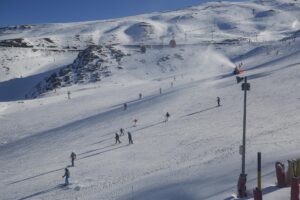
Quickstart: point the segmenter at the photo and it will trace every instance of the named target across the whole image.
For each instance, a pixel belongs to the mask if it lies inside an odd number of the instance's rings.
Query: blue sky
[[[0,26],[5,26],[21,24],[34,24],[45,23],[68,22],[108,19],[145,13],[157,11],[172,10],[185,7],[192,5],[196,5],[204,2],[208,2],[208,0],[0,0]]]

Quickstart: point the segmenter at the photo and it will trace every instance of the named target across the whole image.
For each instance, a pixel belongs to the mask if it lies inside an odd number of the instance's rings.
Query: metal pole
[[[247,77],[244,77],[244,86],[245,84],[244,93],[244,108],[243,125],[243,144],[242,161],[242,173],[244,176],[245,172],[245,161],[246,145],[246,107],[247,91],[247,87],[246,89],[247,81]]]
[[[257,166],[257,186],[259,191],[263,190],[262,189],[261,182],[261,152],[258,152],[257,159],[258,159]]]
[[[134,196],[133,187],[132,185],[132,200],[134,200]]]

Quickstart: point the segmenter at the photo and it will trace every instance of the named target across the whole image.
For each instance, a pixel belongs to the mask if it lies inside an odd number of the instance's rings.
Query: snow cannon
[[[234,71],[233,72],[234,75],[236,75],[240,74],[244,72],[244,70],[239,69],[241,68],[235,67]]]
[[[280,162],[276,162],[275,165],[276,173],[277,181],[277,185],[280,189],[281,188],[286,186],[285,181],[285,171],[284,164]]]

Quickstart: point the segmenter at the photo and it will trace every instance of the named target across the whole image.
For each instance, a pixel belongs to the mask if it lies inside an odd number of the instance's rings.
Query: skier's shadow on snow
[[[208,111],[214,109],[218,108],[219,107],[221,106],[214,106],[203,110],[191,113],[184,116],[185,117],[191,116],[197,114]]]
[[[30,177],[20,180],[9,183],[9,185],[10,185],[26,181],[32,179],[42,176],[59,171],[60,171],[66,168],[64,167],[57,169],[46,172]],[[98,155],[108,152],[118,149],[128,146],[128,145],[124,146],[120,146],[112,149],[110,149],[96,153],[79,158],[76,160],[81,160],[86,158]],[[96,151],[111,147],[116,146],[114,145],[115,144],[111,145],[97,149],[91,150],[77,155],[82,155],[90,153]],[[65,167],[72,167],[69,165]],[[29,198],[31,197],[26,197]]]
[[[56,186],[52,188],[48,189],[38,192],[35,193],[21,198],[17,200],[23,200],[31,198],[44,194],[60,189],[65,189],[63,188],[68,189],[62,184],[57,186]]]
[[[101,150],[114,146],[114,144],[111,145],[110,145],[100,148],[91,150],[78,154],[78,156],[79,156],[90,153],[100,150]]]
[[[153,127],[158,125],[161,124],[165,123],[165,121],[162,121],[158,122],[144,126],[145,127],[138,128],[130,132],[135,132],[145,129]],[[106,141],[113,140],[112,136],[111,138],[110,136],[109,138],[101,140],[97,142],[90,144],[93,145],[102,143]],[[112,131],[101,136],[99,137],[103,137],[114,134],[114,133],[118,132],[117,129],[116,131]],[[132,128],[136,128],[136,126],[132,125],[134,126],[125,127],[125,130]],[[105,148],[109,147],[108,145],[107,147],[103,147]],[[99,150],[101,149],[96,149]],[[86,153],[81,153],[84,154]],[[79,155],[81,155],[80,153]]]
[[[9,185],[16,184],[17,183],[26,181],[32,179],[42,176],[52,173],[63,170],[65,167],[64,167],[62,168],[61,168],[53,170],[39,174],[34,176],[30,177],[20,180],[10,183]]]
[[[109,140],[113,140],[111,136],[110,138],[104,139],[97,142],[90,144],[92,145],[99,144]],[[109,134],[112,135],[112,134],[118,132],[116,131],[113,132]],[[103,135],[102,137],[104,137]],[[100,137],[101,137],[101,136],[100,135]]]
[[[77,160],[81,160],[91,157],[106,153],[112,151],[122,148],[126,147],[129,145],[124,145],[122,146],[121,146],[114,148],[103,151],[97,153],[93,153],[93,154],[82,157],[77,159]],[[114,146],[113,144],[112,146]]]
[[[130,132],[138,132],[138,131],[153,127],[158,125],[161,124],[165,123],[165,121],[162,121],[148,125],[144,126],[145,127],[138,128]],[[102,148],[91,150],[77,155],[81,155],[93,152],[99,150],[104,149],[115,145],[110,145]],[[114,138],[110,137],[111,138],[104,139],[97,142],[90,144],[92,145],[99,144],[105,142],[105,141],[114,140]],[[119,131],[112,131],[102,136],[103,137],[109,135],[111,135]],[[127,127],[124,129],[135,128],[135,126],[134,126],[129,126],[131,127]]]
[[[142,130],[156,126],[160,124],[167,123],[165,121],[161,121],[159,122],[145,126],[137,129],[131,132],[136,132]]]

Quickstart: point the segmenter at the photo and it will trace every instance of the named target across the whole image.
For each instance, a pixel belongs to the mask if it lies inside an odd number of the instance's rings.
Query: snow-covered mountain
[[[135,57],[142,47],[160,49],[167,46],[173,38],[180,47],[184,47],[188,45],[204,47],[214,44],[217,49],[230,44],[240,44],[251,43],[249,49],[258,44],[298,37],[300,28],[299,3],[295,1],[279,1],[247,2],[243,3],[213,2],[176,11],[161,13],[154,13],[112,20],[97,21],[77,23],[33,25],[24,25],[2,28],[0,30],[1,61],[0,66],[1,73],[0,80],[5,81],[14,78],[26,77],[30,75],[34,75],[52,70],[58,71],[62,67],[71,63],[81,51],[87,51],[83,56],[91,57],[86,49],[92,45],[115,45],[117,49],[123,48],[122,52]],[[27,89],[21,95],[18,90],[13,97],[36,97],[38,92],[50,90],[47,86],[35,91]],[[151,63],[155,63],[159,66],[150,66],[154,68],[160,67],[159,62],[172,55],[165,55],[161,57],[157,54]],[[41,74],[40,81],[36,80],[36,84],[50,78],[50,74]],[[133,63],[117,62],[125,68]],[[231,58],[241,52],[231,52],[227,56]],[[108,57],[115,57],[109,52],[104,53]],[[79,68],[85,68],[83,64],[79,62]],[[182,57],[180,51],[176,56]],[[154,53],[159,54],[160,50]],[[88,73],[93,73],[90,69]]]
[[[299,85],[300,68],[300,2],[292,0],[262,1],[230,2],[221,1],[208,3],[168,12],[147,14],[110,20],[58,24],[24,25],[0,28],[0,199],[129,199],[177,199],[188,200],[199,199],[212,200],[231,199],[231,195],[236,189],[237,179],[240,173],[240,157],[238,150],[241,143],[243,94],[232,72],[236,65],[241,65],[251,84],[248,101],[247,158],[248,188],[255,188],[256,152],[261,151],[263,155],[263,172],[264,200],[289,199],[289,189],[275,190],[274,162],[297,157],[299,144],[297,133],[300,127]],[[69,155],[73,150],[78,156],[74,168],[70,168],[72,184],[68,187],[60,187],[62,171],[69,163]],[[134,145],[127,145],[127,137],[121,137],[122,144],[114,144],[114,135],[121,127],[133,134]],[[163,122],[166,111],[171,114],[170,122]],[[221,107],[216,107],[217,96],[221,97]],[[133,126],[133,119],[138,119],[137,126]],[[125,102],[128,106],[127,110],[122,109]]]

